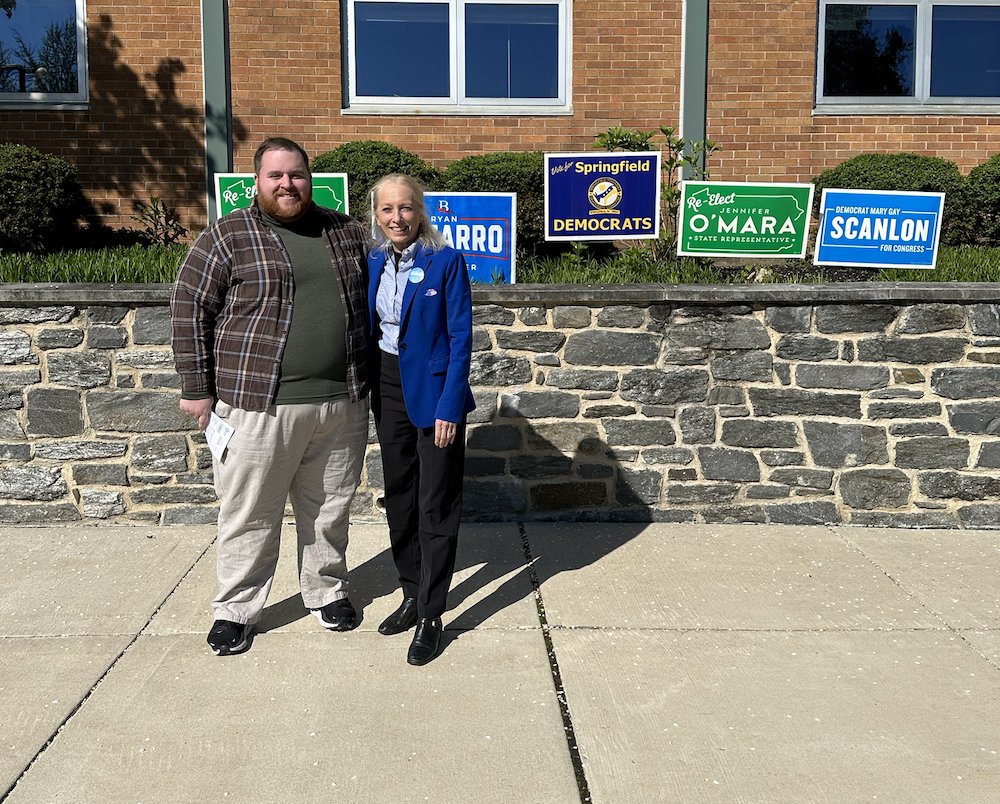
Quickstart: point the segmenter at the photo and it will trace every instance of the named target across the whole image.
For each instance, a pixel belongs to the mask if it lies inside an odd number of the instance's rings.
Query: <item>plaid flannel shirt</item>
[[[193,244],[178,273],[171,297],[172,346],[175,366],[180,378],[183,398],[215,397],[239,409],[263,411],[273,404],[278,385],[281,361],[292,316],[294,281],[289,257],[278,235],[263,223],[256,201],[251,208],[230,213],[205,230]],[[352,401],[360,400],[367,391],[365,355],[368,328],[366,252],[371,242],[360,222],[339,213],[319,207],[313,209],[322,216],[325,239],[346,316],[347,390]]]

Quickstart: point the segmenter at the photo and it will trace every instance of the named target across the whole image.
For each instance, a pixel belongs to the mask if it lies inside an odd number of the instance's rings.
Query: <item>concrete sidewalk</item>
[[[555,524],[465,525],[442,655],[423,669],[405,664],[409,635],[381,637],[376,625],[399,602],[384,526],[353,527],[351,600],[364,611],[361,626],[349,634],[326,633],[303,609],[296,586],[293,540],[287,538],[278,575],[251,651],[236,657],[216,658],[205,644],[214,585],[214,528],[64,527],[0,529],[4,557],[0,606],[0,800],[7,802],[581,802],[1000,802],[1000,532],[893,531],[824,527]]]

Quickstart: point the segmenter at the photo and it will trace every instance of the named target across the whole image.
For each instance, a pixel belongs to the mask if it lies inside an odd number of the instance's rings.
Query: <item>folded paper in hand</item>
[[[210,415],[210,420],[205,432],[206,439],[210,450],[212,454],[216,459],[221,461],[224,452],[234,432],[234,428],[222,419],[213,412]]]

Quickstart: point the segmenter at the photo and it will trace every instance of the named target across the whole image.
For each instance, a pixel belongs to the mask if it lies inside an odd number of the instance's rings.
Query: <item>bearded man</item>
[[[286,500],[291,499],[297,536],[299,583],[304,604],[329,631],[348,631],[356,625],[357,615],[348,597],[347,556],[349,507],[359,481],[369,427],[365,354],[368,317],[366,300],[368,235],[362,225],[348,216],[314,205],[308,156],[300,145],[280,136],[263,141],[254,155],[256,197],[250,208],[232,212],[206,229],[195,241],[178,273],[171,299],[172,347],[181,385],[181,410],[195,418],[202,431],[214,417],[233,429],[225,448],[213,450],[214,481],[220,504],[217,547],[218,592],[212,603],[214,619],[207,641],[217,655],[239,654],[251,646],[253,627],[262,611],[274,577]]]

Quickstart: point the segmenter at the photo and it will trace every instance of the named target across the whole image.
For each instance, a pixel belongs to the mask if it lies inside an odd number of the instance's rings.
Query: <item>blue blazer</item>
[[[418,244],[410,274],[411,279],[423,275],[420,281],[407,281],[403,296],[399,336],[399,363],[404,401],[410,419],[417,428],[433,427],[437,419],[458,423],[476,406],[469,384],[472,338],[472,315],[471,288],[465,260],[461,253],[450,247],[431,252]],[[381,333],[376,307],[376,296],[386,257],[382,248],[369,253],[369,309],[372,326],[369,341],[371,350],[377,349]]]

